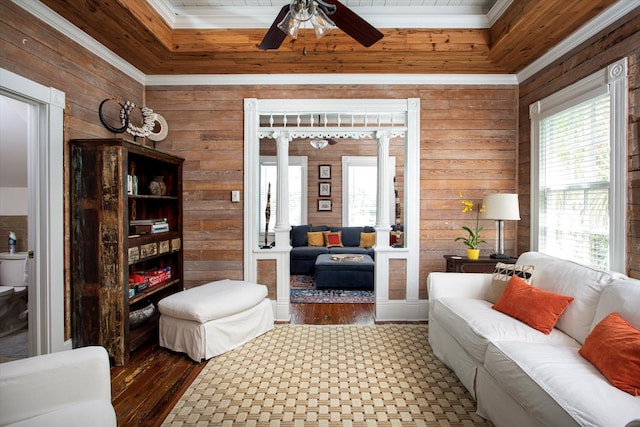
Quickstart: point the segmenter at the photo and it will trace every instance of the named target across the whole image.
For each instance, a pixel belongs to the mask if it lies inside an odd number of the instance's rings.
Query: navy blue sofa
[[[292,226],[290,233],[291,243],[292,249],[290,255],[290,274],[295,275],[313,275],[315,271],[315,264],[317,256],[321,254],[358,254],[369,255],[374,260],[374,248],[360,248],[360,233],[365,232],[375,232],[374,227],[330,227],[325,225],[315,226],[309,225]],[[307,232],[314,232],[317,231],[341,231],[341,236],[343,247],[308,246]]]

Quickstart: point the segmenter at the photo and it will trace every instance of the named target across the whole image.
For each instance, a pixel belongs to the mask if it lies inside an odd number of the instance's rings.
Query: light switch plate
[[[237,190],[233,190],[231,193],[231,201],[234,202],[239,202],[240,200],[240,192]]]

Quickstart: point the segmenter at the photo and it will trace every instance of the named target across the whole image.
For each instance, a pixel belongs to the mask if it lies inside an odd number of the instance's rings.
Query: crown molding
[[[551,64],[565,54],[576,48],[583,43],[596,34],[625,16],[640,6],[640,0],[619,0],[619,1],[597,16],[554,47],[516,75],[519,83],[522,83]]]
[[[214,85],[247,85],[251,86],[282,85],[305,85],[314,84],[325,85],[348,84],[395,85],[429,85],[440,84],[463,85],[517,85],[516,76],[511,74],[248,74],[244,75],[161,75],[147,76],[145,84],[149,86]]]
[[[489,24],[488,28],[492,27],[497,21],[513,2],[513,0],[497,0],[493,7],[489,11],[486,15]]]

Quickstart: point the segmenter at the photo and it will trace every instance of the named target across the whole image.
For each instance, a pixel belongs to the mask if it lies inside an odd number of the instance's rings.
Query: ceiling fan
[[[258,47],[262,50],[278,49],[288,34],[296,39],[300,25],[307,21],[311,23],[318,38],[322,37],[327,31],[336,26],[365,47],[369,47],[383,38],[383,34],[350,9],[337,0],[291,0],[291,4],[283,6],[279,13]]]

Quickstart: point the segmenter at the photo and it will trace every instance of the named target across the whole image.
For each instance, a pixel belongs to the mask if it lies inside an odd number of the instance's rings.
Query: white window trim
[[[342,224],[357,226],[362,224],[348,224],[349,212],[349,177],[348,170],[349,166],[377,166],[377,156],[342,156]],[[389,185],[388,190],[394,200],[393,176],[396,172],[396,167],[395,156],[389,156],[389,176],[384,179]],[[395,204],[389,204],[389,219],[395,219]],[[373,227],[376,224],[368,224]]]
[[[611,158],[610,181],[611,185],[610,196],[610,263],[610,270],[626,273],[626,218],[627,156],[627,58],[624,58],[556,93],[529,105],[531,126],[531,223],[530,244],[531,250],[537,251],[539,247],[539,172],[539,125],[541,120],[563,110],[605,93],[609,93],[611,97]]]

